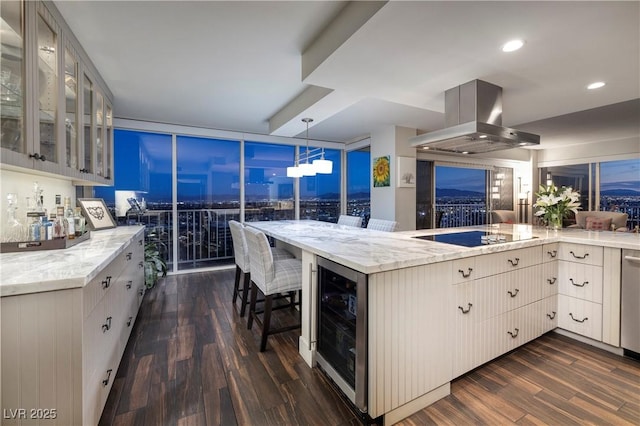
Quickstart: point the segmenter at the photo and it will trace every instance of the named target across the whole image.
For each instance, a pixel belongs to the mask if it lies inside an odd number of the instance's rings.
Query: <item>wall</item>
[[[55,195],[60,194],[63,201],[65,196],[71,197],[71,204],[75,207],[75,193],[76,189],[69,180],[60,179],[6,170],[0,170],[0,180],[1,184],[0,199],[0,236],[4,235],[4,231],[7,221],[7,210],[8,206],[7,197],[7,193],[17,193],[19,201],[17,213],[17,217],[22,223],[26,222],[26,218],[27,206],[26,197],[33,197],[33,185],[36,180],[43,190],[44,207],[47,209],[48,214],[54,211],[55,201]]]
[[[393,126],[385,126],[371,133],[371,166],[368,172],[372,173],[373,162],[376,157],[390,156],[390,187],[373,187],[373,178],[371,182],[371,217],[381,219],[398,221],[397,231],[414,230],[416,225],[416,188],[397,188],[397,176],[398,156],[416,158],[416,149],[409,145],[408,139],[417,134],[415,129]]]
[[[606,161],[613,161],[640,157],[640,136],[611,141],[603,141],[594,143],[550,149],[540,150],[538,156],[537,167],[546,167],[551,166]]]

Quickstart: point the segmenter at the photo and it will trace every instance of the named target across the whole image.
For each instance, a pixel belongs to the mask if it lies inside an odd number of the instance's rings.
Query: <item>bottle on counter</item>
[[[55,213],[51,213],[49,217],[49,222],[51,223],[52,227],[51,231],[52,233],[52,239],[59,239],[64,237],[63,229],[63,225],[62,224]]]
[[[57,207],[57,211],[56,218],[57,226],[59,226],[57,234],[58,236],[59,234],[58,238],[65,238],[66,236],[66,227],[64,219],[64,208],[63,206],[59,206]]]
[[[75,222],[73,209],[71,207],[70,198],[65,196],[64,205],[64,213],[65,233],[68,239],[75,239],[76,236],[75,231]]]
[[[81,208],[76,206],[74,214],[75,229],[75,233],[76,237],[79,237],[83,235],[85,231],[85,227],[86,221],[83,215],[82,216]]]
[[[31,221],[29,225],[29,241],[41,241],[41,232],[42,230],[40,216],[39,212],[32,211],[27,213],[28,219],[29,217]]]

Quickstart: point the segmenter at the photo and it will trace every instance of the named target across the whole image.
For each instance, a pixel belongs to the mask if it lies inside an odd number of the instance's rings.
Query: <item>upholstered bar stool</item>
[[[380,230],[378,231],[394,232],[397,226],[397,222],[393,221],[378,219],[371,218],[367,224],[367,229]]]
[[[251,295],[247,325],[248,329],[252,328],[254,319],[262,329],[260,348],[261,353],[265,350],[268,336],[274,334],[301,328],[300,320],[297,324],[278,328],[271,328],[271,316],[273,308],[273,299],[282,294],[289,293],[291,300],[288,306],[295,307],[296,292],[298,292],[298,305],[300,305],[302,284],[302,264],[300,259],[290,259],[275,261],[267,239],[264,233],[251,227],[245,227],[244,231],[249,250],[249,255],[251,266]],[[257,291],[258,289],[265,295],[263,316],[261,320],[256,309]]]
[[[357,227],[361,227],[362,223],[362,218],[360,217],[345,215],[340,215],[337,224],[339,225],[343,225]]]
[[[231,231],[236,268],[232,303],[235,305],[239,295],[241,300],[240,311],[240,316],[243,317],[245,313],[247,304],[249,303],[248,296],[250,280],[250,268],[249,253],[244,231],[244,225],[238,221],[232,220],[228,222]],[[286,250],[273,247],[271,250],[273,254],[273,258],[276,260],[290,259],[295,257]],[[240,288],[241,275],[243,279],[243,286]]]

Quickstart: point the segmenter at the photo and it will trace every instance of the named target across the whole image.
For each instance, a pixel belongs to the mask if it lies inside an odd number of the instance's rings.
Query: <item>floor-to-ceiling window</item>
[[[566,165],[540,168],[540,183],[547,186],[553,183],[555,186],[560,187],[564,186],[569,187],[579,192],[581,196],[580,200],[581,210],[590,210],[592,208],[592,203],[594,188],[590,191],[590,181],[595,181],[595,175],[592,176],[590,164],[577,164],[573,165]],[[571,212],[568,217],[564,219],[565,226],[575,224],[575,215]]]
[[[346,157],[346,192],[347,190],[346,199],[347,203],[346,212],[349,215],[362,217],[363,221],[362,226],[365,227],[370,217],[370,206],[371,198],[370,191],[371,179],[370,166],[371,162],[370,149],[367,145],[367,147],[347,152]]]
[[[332,174],[317,174],[314,176],[306,176],[299,178],[300,190],[300,219],[318,220],[329,222],[337,222],[340,211],[340,185],[341,163],[341,151],[332,149],[324,149],[324,158],[333,162]],[[300,148],[303,153],[306,148]],[[316,148],[309,148],[309,150],[316,150]]]
[[[227,263],[233,256],[233,249],[227,220],[239,220],[240,200],[240,141],[184,136],[176,136],[176,165],[178,225],[178,270],[189,269]]]
[[[294,179],[286,177],[286,168],[294,163],[295,153],[295,146],[262,143],[256,142],[244,142],[244,179],[245,221],[274,220],[295,219],[294,198]]]
[[[632,229],[640,225],[640,159],[629,159],[616,161],[604,162],[600,163],[600,185],[599,190],[600,200],[599,204],[600,210],[607,211],[620,211],[628,214],[627,228]]]
[[[159,249],[167,260],[169,269],[173,266],[172,237],[172,135],[115,129],[114,134],[114,159],[116,163],[113,187],[94,187],[94,197],[103,198],[118,224],[144,223],[147,227],[145,240],[157,243]]]
[[[435,169],[435,199],[436,227],[453,227],[485,224],[487,217],[487,195],[488,172],[481,168],[454,167],[437,165]]]

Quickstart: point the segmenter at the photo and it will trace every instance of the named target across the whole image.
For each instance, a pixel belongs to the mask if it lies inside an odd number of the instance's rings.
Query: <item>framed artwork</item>
[[[373,163],[373,187],[390,187],[390,156],[383,156],[381,157],[374,158]]]
[[[97,230],[113,228],[117,226],[108,209],[103,199],[99,198],[86,198],[82,199],[78,199],[77,201],[82,210],[83,214],[86,219],[87,223],[91,230]]]
[[[397,169],[398,173],[397,178],[397,187],[416,187],[416,158],[408,157],[397,157]]]

